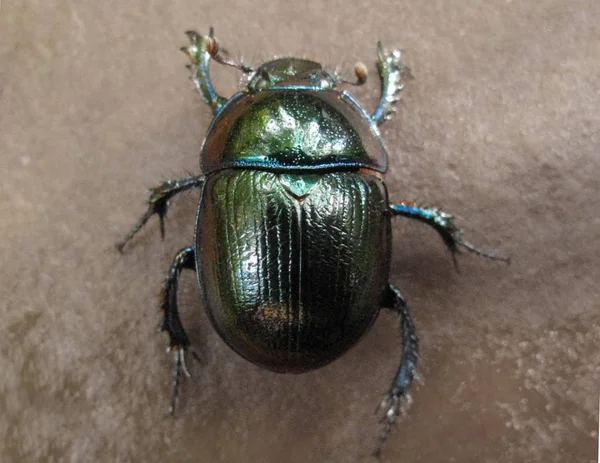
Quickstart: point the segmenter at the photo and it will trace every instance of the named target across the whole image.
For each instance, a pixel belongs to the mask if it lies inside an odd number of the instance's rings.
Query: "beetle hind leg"
[[[190,376],[185,361],[185,357],[190,345],[190,342],[179,317],[177,303],[177,294],[180,275],[183,269],[195,270],[195,250],[189,246],[179,251],[176,255],[171,266],[160,297],[160,303],[163,314],[163,319],[161,331],[166,331],[169,336],[169,346],[168,351],[172,353],[173,357],[173,383],[171,400],[170,413],[173,415],[178,396],[182,372],[188,377]]]
[[[419,345],[415,327],[413,323],[409,308],[399,289],[390,284],[386,290],[384,297],[383,306],[397,312],[400,320],[403,340],[403,350],[400,365],[389,390],[385,395],[379,407],[385,410],[385,414],[382,419],[382,429],[374,455],[379,458],[384,444],[396,420],[411,401],[409,389],[416,375],[417,366],[419,355]]]

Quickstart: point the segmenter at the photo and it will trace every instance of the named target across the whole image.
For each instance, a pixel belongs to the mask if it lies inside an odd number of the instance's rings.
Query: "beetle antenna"
[[[356,81],[349,81],[336,75],[336,80],[340,83],[358,86],[365,84],[367,77],[368,72],[366,66],[362,62],[358,62],[355,66],[354,72],[356,77]]]
[[[248,74],[256,71],[251,66],[243,64],[241,61],[236,61],[223,57],[220,52],[227,54],[227,50],[221,50],[219,44],[214,36],[214,30],[211,26],[207,40],[207,50],[213,60],[221,64],[231,66],[241,70],[243,72]]]

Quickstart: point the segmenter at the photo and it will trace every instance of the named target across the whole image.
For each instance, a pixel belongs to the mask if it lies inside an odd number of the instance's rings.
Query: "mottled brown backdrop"
[[[600,253],[600,2],[593,0],[302,1],[108,1],[3,0],[0,12],[0,312],[4,329],[0,341],[0,462],[368,462],[379,430],[373,411],[397,366],[400,344],[395,317],[384,313],[364,341],[337,363],[306,375],[284,376],[262,371],[233,354],[208,325],[192,275],[183,279],[182,307],[202,362],[190,364],[194,380],[186,381],[177,418],[166,417],[170,387],[170,360],[164,353],[166,338],[154,332],[159,319],[156,296],[174,251],[191,242],[197,193],[189,193],[172,207],[164,243],[154,220],[122,257],[112,247],[143,210],[147,189],[163,179],[197,171],[199,146],[212,114],[193,90],[178,47],[187,43],[182,31],[194,27],[205,33],[211,24],[228,50],[254,64],[277,54],[305,55],[351,71],[357,59],[370,64],[369,85],[352,92],[369,108],[375,107],[378,87],[374,65],[376,40],[404,48],[414,74],[395,118],[381,129],[390,152],[389,188],[392,199],[422,201],[455,213],[473,241],[513,255],[510,267],[463,254],[460,275],[433,229],[396,220],[392,277],[411,302],[422,343],[422,380],[413,393],[414,403],[391,437],[383,455],[386,462],[592,462],[596,458],[600,355],[599,269]],[[219,91],[232,95],[240,77],[233,68],[214,71]]]

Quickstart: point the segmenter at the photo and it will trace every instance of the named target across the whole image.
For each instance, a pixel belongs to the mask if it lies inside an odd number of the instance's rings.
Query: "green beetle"
[[[223,340],[242,357],[262,367],[278,372],[300,373],[326,365],[354,346],[372,325],[382,307],[397,311],[402,326],[403,348],[400,365],[382,404],[386,411],[382,432],[375,452],[378,456],[415,376],[418,357],[418,340],[408,307],[400,291],[389,282],[391,239],[391,218],[398,215],[424,221],[438,231],[454,257],[459,246],[492,259],[507,260],[501,256],[483,252],[465,240],[449,215],[434,208],[422,208],[409,201],[391,205],[382,175],[387,171],[387,153],[377,127],[391,115],[408,69],[402,65],[399,49],[386,54],[378,43],[378,65],[382,83],[381,101],[372,116],[347,93],[336,88],[345,81],[337,74],[328,72],[317,62],[294,58],[279,58],[255,68],[223,58],[211,29],[208,36],[187,32],[192,44],[182,49],[191,57],[192,79],[199,93],[214,110],[215,117],[209,128],[199,158],[204,175],[165,182],[152,190],[148,209],[118,246],[120,251],[154,214],[159,215],[162,234],[169,199],[190,188],[201,188],[194,244],[177,252],[162,293],[163,328],[170,336],[170,348],[174,355],[174,385],[170,411],[174,411],[181,373],[187,374],[185,355],[191,344],[179,319],[176,297],[181,269],[195,269],[209,319]],[[211,84],[208,67],[211,60],[238,68],[248,75],[248,86],[228,100],[218,95]],[[366,68],[360,64],[356,66],[357,85],[366,81]]]

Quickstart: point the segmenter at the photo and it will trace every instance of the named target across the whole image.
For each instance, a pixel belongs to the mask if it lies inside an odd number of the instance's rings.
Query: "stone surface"
[[[176,419],[168,417],[170,359],[164,353],[166,338],[154,334],[159,319],[156,296],[173,254],[192,240],[197,194],[191,193],[172,205],[164,243],[154,219],[122,257],[113,248],[143,210],[147,187],[198,168],[197,152],[212,115],[187,80],[186,58],[176,50],[187,41],[182,31],[194,27],[204,33],[212,24],[225,48],[255,65],[275,55],[303,55],[347,70],[349,78],[356,60],[368,62],[371,75],[366,87],[349,90],[370,109],[375,107],[378,89],[374,65],[376,40],[404,48],[413,76],[395,117],[381,129],[390,152],[389,191],[394,200],[415,200],[453,212],[473,242],[511,254],[511,267],[463,254],[459,275],[435,232],[419,224],[396,220],[392,277],[409,299],[422,342],[422,382],[413,392],[414,403],[389,440],[383,455],[385,462],[596,462],[600,335],[599,269],[600,255],[600,2],[591,0],[397,2],[385,0],[372,4],[335,1],[273,2],[132,1],[78,2],[3,0],[0,12],[0,209],[3,219],[0,228],[0,311],[5,329],[0,341],[0,461],[368,462],[380,429],[373,412],[398,365],[400,342],[395,317],[383,313],[365,340],[340,361],[307,375],[287,376],[262,371],[233,354],[208,325],[192,275],[184,276],[181,306],[202,361],[189,363],[194,380],[186,381]],[[220,92],[232,95],[240,78],[234,69],[215,69],[213,74]]]

